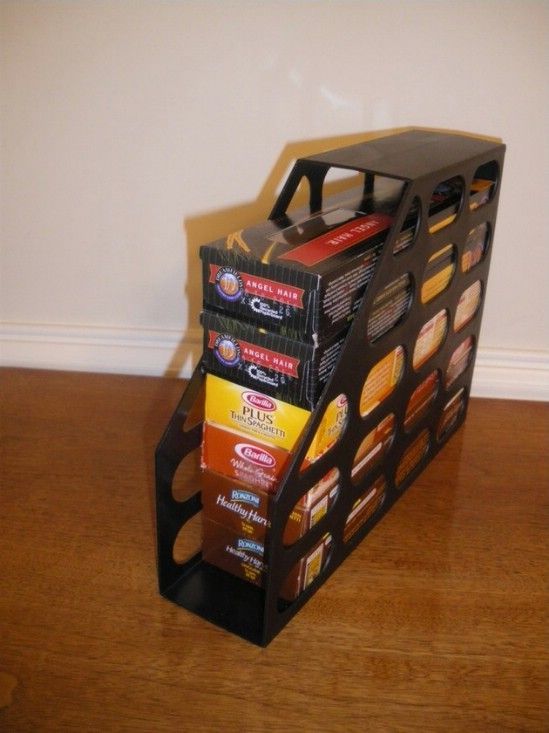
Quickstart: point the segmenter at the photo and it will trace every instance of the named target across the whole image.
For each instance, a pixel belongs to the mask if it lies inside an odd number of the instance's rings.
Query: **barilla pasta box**
[[[203,560],[252,584],[263,587],[267,567],[265,561],[265,545],[263,541],[244,536],[228,527],[207,519],[203,519],[202,556]],[[290,601],[296,598],[321,572],[328,558],[332,543],[331,534],[326,534],[291,570],[283,584],[280,594],[283,599]]]
[[[293,453],[271,442],[266,442],[243,432],[226,428],[212,422],[204,421],[201,459],[201,468],[206,471],[212,471],[243,482],[267,492],[276,492]],[[329,404],[309,446],[303,463],[304,467],[311,464],[330,449],[339,440],[345,429],[348,417],[348,404],[345,395],[340,395]]]
[[[237,431],[253,438],[268,442],[287,451],[292,451],[310,417],[311,411],[270,396],[264,393],[208,373],[206,377],[205,421],[226,429]]]
[[[452,244],[448,244],[431,256],[428,261],[421,289],[421,303],[428,303],[447,288],[453,276],[456,265],[454,248]]]
[[[390,413],[378,423],[376,427],[365,436],[360,445],[354,459],[351,474],[354,483],[360,482],[367,473],[381,461],[389,449],[393,440],[395,432],[395,420],[394,415]]]
[[[251,324],[213,311],[204,310],[201,317],[204,333],[203,364],[207,371],[229,380],[309,410],[313,409],[336,362],[347,332],[338,332],[320,343],[310,342],[259,329]]]
[[[226,450],[230,455],[230,466],[234,468],[236,459],[233,453],[252,455],[251,449],[246,451],[240,446],[245,444],[257,446],[273,457],[275,472],[273,480],[279,480],[289,458],[286,454],[293,451],[312,412],[234,383],[207,373],[206,382],[205,416],[202,451],[202,467],[242,479],[228,467]],[[307,465],[317,460],[339,440],[347,425],[348,415],[348,403],[345,394],[340,394],[328,404],[306,452],[303,464]],[[267,465],[268,459],[263,457],[263,466]],[[207,443],[214,440],[213,446]]]
[[[311,411],[296,406],[265,394],[211,374],[206,374],[205,420],[207,424],[214,424],[221,428],[268,443],[288,451],[293,451],[296,444],[311,415]],[[329,449],[338,439],[346,425],[348,409],[348,404],[345,395],[341,395],[328,405],[306,454],[306,461],[313,462]]]
[[[226,313],[298,339],[317,337],[341,330],[350,322],[358,308],[365,289],[373,274],[382,247],[393,218],[382,212],[365,213],[351,208],[341,207],[299,219],[268,220],[200,247],[200,255],[203,265],[203,283],[204,307]]]
[[[206,470],[202,475],[202,496],[203,518],[213,521],[230,528],[244,537],[263,540],[270,527],[273,494],[247,484]],[[339,489],[339,471],[334,468],[299,500],[289,516],[283,535],[283,543],[290,546],[326,515],[333,504]]]
[[[291,456],[290,452],[272,444],[257,440],[238,432],[224,429],[214,424],[205,422],[203,428],[203,435],[201,459],[201,469],[218,473],[243,482],[267,492],[275,492]]]
[[[365,417],[371,412],[389,396],[396,387],[404,371],[405,353],[403,346],[398,346],[390,352],[374,365],[368,375],[363,387],[360,399],[359,408],[361,416]]]

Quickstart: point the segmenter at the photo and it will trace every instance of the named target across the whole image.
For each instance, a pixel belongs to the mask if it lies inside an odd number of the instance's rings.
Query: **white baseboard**
[[[0,324],[0,366],[100,372],[158,376],[174,376],[189,377],[201,354],[202,346],[202,334],[200,328],[189,329],[184,335],[177,329],[139,329],[33,324],[9,324]],[[545,401],[549,401],[549,352],[516,349],[480,348],[477,357],[472,387],[472,396]]]
[[[471,391],[472,396],[484,397],[544,401],[549,401],[549,352],[529,350],[488,348],[479,348],[477,355]]]
[[[174,376],[189,377],[202,352],[202,331],[198,328],[183,333],[175,329],[156,329],[122,328],[8,323],[0,325],[0,365],[34,368],[157,376]]]

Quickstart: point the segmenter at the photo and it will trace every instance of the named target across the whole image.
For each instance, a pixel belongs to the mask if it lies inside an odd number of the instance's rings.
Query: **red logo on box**
[[[247,391],[242,394],[242,399],[249,405],[267,412],[272,412],[276,410],[276,403],[265,395],[250,391]]]
[[[388,229],[392,222],[392,217],[379,213],[374,213],[355,220],[337,228],[328,233],[311,240],[281,255],[278,259],[295,261],[307,266],[313,266],[348,249],[358,243]]]
[[[287,305],[290,305],[302,309],[304,290],[300,288],[265,278],[238,272],[238,280],[245,294],[262,297]],[[219,276],[220,270],[227,269],[210,263],[210,270],[209,283],[219,286],[220,280]],[[230,283],[235,289],[235,293],[239,293],[232,281]],[[237,295],[233,295],[231,290],[231,295],[230,299],[236,299]],[[229,300],[229,295],[224,297]]]
[[[253,445],[246,443],[239,443],[235,445],[234,450],[239,457],[252,463],[255,465],[267,468],[272,468],[275,466],[276,462],[275,458],[268,451]]]
[[[298,371],[300,360],[290,356],[276,352],[242,340],[233,339],[238,345],[240,350],[239,355],[239,359],[259,365],[277,372],[282,373],[295,378],[299,376]],[[215,331],[209,331],[208,348],[212,349],[216,349],[216,342],[220,334]],[[226,366],[231,366],[231,363],[224,362]],[[239,363],[235,360],[234,364]]]

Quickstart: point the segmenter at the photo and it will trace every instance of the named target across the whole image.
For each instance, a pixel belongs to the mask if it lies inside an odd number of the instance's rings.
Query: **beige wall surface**
[[[413,125],[468,131],[502,138],[508,147],[481,343],[485,352],[548,354],[545,286],[548,242],[544,203],[548,200],[547,91],[549,4],[542,2],[470,1],[259,2],[246,1],[192,2],[45,2],[1,2],[1,208],[0,315],[5,343],[4,362],[131,371],[163,372],[167,353],[199,339],[200,281],[198,250],[200,243],[266,217],[287,168],[295,156],[354,141],[367,132]],[[125,343],[127,347],[154,345],[146,360],[119,358]],[[62,357],[81,344],[84,363]],[[106,362],[94,361],[94,345],[105,350]]]

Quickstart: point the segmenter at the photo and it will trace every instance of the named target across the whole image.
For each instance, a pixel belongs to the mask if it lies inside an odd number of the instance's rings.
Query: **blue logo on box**
[[[259,507],[260,503],[260,498],[255,494],[251,492],[243,490],[233,489],[231,493],[231,500],[250,504],[257,508]]]
[[[264,553],[264,546],[260,543],[250,539],[239,538],[237,544],[237,548],[240,550],[245,550],[254,553],[262,557]]]

